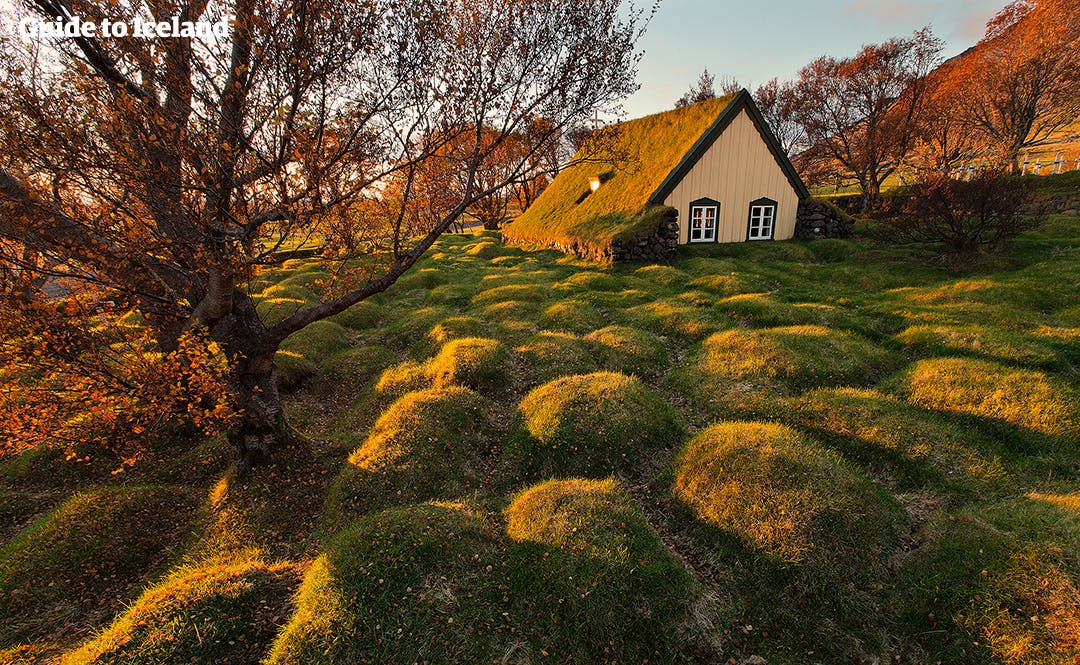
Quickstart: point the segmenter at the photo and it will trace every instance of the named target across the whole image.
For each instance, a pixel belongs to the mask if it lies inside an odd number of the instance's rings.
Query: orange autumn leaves
[[[65,448],[71,458],[84,460],[88,454],[111,453],[121,462],[117,472],[135,464],[145,451],[168,434],[195,430],[210,436],[224,432],[237,416],[226,391],[229,365],[219,346],[199,330],[182,334],[175,349],[163,353],[131,313],[112,309],[106,300],[92,309],[81,309],[77,316],[85,325],[77,328],[47,309],[77,308],[72,299],[52,308],[43,306],[31,314],[13,313],[0,323],[0,458],[34,448]]]

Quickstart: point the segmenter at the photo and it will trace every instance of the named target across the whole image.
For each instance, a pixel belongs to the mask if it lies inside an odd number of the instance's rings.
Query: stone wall
[[[854,232],[855,220],[837,207],[827,202],[810,198],[800,202],[798,210],[795,231],[795,239],[848,238],[852,236]]]
[[[618,240],[613,241],[610,251],[610,260],[615,263],[620,263],[638,261],[657,262],[666,261],[672,259],[677,251],[679,240],[679,233],[678,212],[673,208],[668,208],[663,215],[655,231],[639,239],[622,241]]]
[[[1024,209],[1025,213],[1035,215],[1045,215],[1060,214],[1080,216],[1080,194],[1075,195],[1062,195],[1037,199]]]

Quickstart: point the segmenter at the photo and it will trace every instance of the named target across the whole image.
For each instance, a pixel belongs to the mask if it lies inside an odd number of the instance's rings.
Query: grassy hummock
[[[576,492],[546,485],[518,499],[507,512],[519,538],[506,535],[493,518],[468,505],[440,503],[395,508],[363,518],[334,537],[310,569],[298,593],[298,610],[280,635],[267,661],[269,665],[300,663],[430,663],[555,662],[575,664],[682,661],[691,654],[685,628],[699,590],[680,565],[662,546],[624,495],[601,483],[597,488],[582,484]],[[587,520],[597,524],[589,550],[552,537],[552,529],[566,521]],[[544,497],[561,494],[568,500],[556,508]],[[619,538],[626,549],[604,546],[606,538]],[[522,519],[533,528],[522,534]]]
[[[850,567],[869,568],[876,558],[878,566],[895,538],[895,508],[884,501],[869,483],[853,471],[837,456],[783,425],[747,422],[718,424],[704,430],[691,440],[676,458],[673,476],[673,492],[701,520],[736,537],[749,548],[777,561],[803,566],[821,567],[840,571]]]
[[[600,372],[586,375],[566,376],[534,389],[521,401],[519,408],[523,423],[508,444],[508,454],[514,466],[527,477],[560,476],[605,477],[613,473],[627,471],[641,465],[643,456],[672,447],[678,440],[680,429],[673,409],[638,379],[617,373]]]
[[[12,646],[27,639],[48,635],[53,639],[82,632],[108,621],[112,612],[137,593],[139,585],[162,568],[194,519],[195,502],[188,491],[167,486],[128,486],[79,493],[34,522],[0,549],[0,616],[5,618],[0,627],[0,648]]]
[[[171,574],[167,580],[148,589],[106,629],[61,661],[63,665],[111,664],[116,665],[155,665],[168,662],[241,663],[258,662],[265,654],[288,614],[289,599],[298,582],[297,570],[290,566],[272,566],[255,561],[204,566]]]
[[[409,393],[392,404],[378,420],[365,440],[348,458],[348,462],[332,485],[327,501],[326,518],[333,524],[341,524],[346,516],[366,514],[391,505],[431,499],[450,499],[463,497],[477,487],[481,474],[481,459],[487,451],[490,425],[486,402],[480,395],[466,388],[451,386]]]
[[[605,369],[640,376],[653,376],[666,369],[669,359],[667,351],[655,336],[628,326],[610,326],[593,332],[586,336],[585,340],[593,344],[602,365]]]

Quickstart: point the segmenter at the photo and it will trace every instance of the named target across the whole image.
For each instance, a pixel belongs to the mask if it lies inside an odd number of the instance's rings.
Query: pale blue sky
[[[751,89],[775,76],[788,79],[813,58],[826,54],[842,56],[854,54],[862,44],[882,41],[892,36],[907,35],[928,24],[946,42],[944,57],[950,57],[973,45],[982,35],[987,21],[1009,0],[664,0],[640,46],[646,52],[640,66],[640,91],[624,103],[629,118],[667,109],[696,79],[705,66],[719,78],[732,75]]]

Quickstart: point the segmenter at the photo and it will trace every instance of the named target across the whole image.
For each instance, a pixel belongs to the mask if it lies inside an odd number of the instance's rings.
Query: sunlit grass
[[[523,427],[508,443],[508,456],[521,477],[568,476],[600,477],[632,468],[640,463],[643,455],[672,446],[677,443],[680,429],[674,412],[662,399],[637,379],[619,373],[602,372],[593,374],[562,377],[531,391],[519,404]]]

